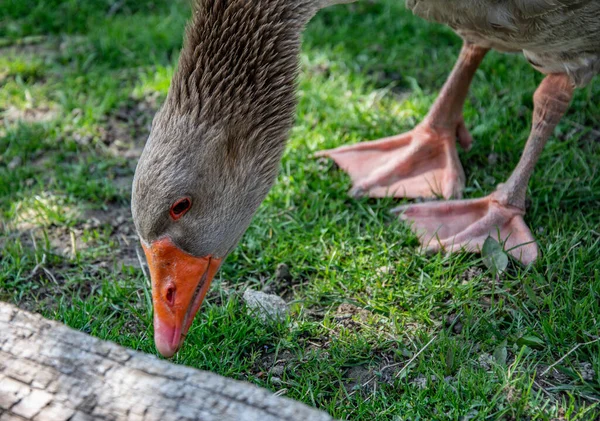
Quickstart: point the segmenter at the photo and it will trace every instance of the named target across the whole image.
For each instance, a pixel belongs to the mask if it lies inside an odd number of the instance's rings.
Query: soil
[[[348,303],[343,303],[338,308],[334,317],[334,320],[344,327],[351,330],[360,330],[368,321],[372,314],[370,311]]]
[[[18,109],[12,106],[0,113],[3,119],[5,124],[12,124],[20,121],[28,123],[40,123],[52,120],[59,115],[59,111],[57,107],[44,105],[44,106],[35,107],[23,109]]]
[[[137,255],[144,256],[139,243],[139,239],[135,231],[131,214],[129,207],[114,206],[106,210],[100,210],[88,211],[85,216],[87,222],[84,223],[83,228],[103,227],[109,232],[110,238],[115,244],[115,248],[111,251],[110,255],[112,259],[110,262],[127,266],[140,267],[140,260]]]
[[[28,310],[51,309],[57,305],[53,297],[66,294],[86,297],[100,286],[92,281],[100,271],[111,271],[122,266],[140,267],[141,261],[145,265],[144,256],[133,224],[129,203],[123,201],[109,204],[103,209],[87,210],[78,215],[75,211],[61,204],[61,211],[71,215],[69,224],[58,226],[40,220],[34,215],[25,215],[7,226],[6,234],[0,240],[1,249],[9,241],[19,238],[23,247],[34,249],[45,249],[48,256],[29,276],[28,280],[40,284],[31,297],[23,297],[20,306]],[[124,197],[130,196],[134,168],[149,133],[152,119],[159,106],[157,95],[138,101],[132,99],[115,112],[106,117],[106,123],[98,130],[104,151],[131,159],[131,165],[111,180]],[[59,114],[58,108],[40,107],[21,110],[10,108],[0,114],[0,118],[12,123],[17,121],[36,122],[49,121]],[[85,270],[85,281],[74,284],[65,277],[68,272],[77,267]],[[77,142],[89,143],[93,137],[71,133]],[[77,264],[74,258],[78,255],[85,255],[85,265]],[[92,230],[100,231],[102,240],[89,235]],[[34,161],[31,165],[45,165],[41,157],[38,163]],[[54,198],[49,197],[49,206],[53,205]],[[73,110],[73,115],[77,114],[78,110]]]
[[[266,351],[266,353],[256,360],[254,364],[254,371],[256,376],[260,378],[269,375],[280,378],[284,372],[289,366],[291,363],[297,361],[297,357],[289,351],[287,350],[278,353]]]
[[[482,269],[478,267],[474,266],[473,266],[471,267],[470,267],[461,274],[460,277],[462,279],[463,283],[467,283],[477,279],[481,277],[484,273]]]
[[[377,356],[378,363],[374,365],[359,365],[351,367],[344,373],[344,386],[348,393],[359,392],[367,394],[372,392],[377,388],[383,385],[392,385],[394,382],[400,370],[402,370],[403,364],[396,361],[394,354],[388,352],[384,353],[374,350],[374,356]]]
[[[141,100],[131,100],[108,117],[105,124],[100,129],[100,138],[103,144],[107,146],[109,153],[115,156],[119,156],[135,160],[140,156],[144,145],[149,135],[153,118],[159,108],[160,95],[156,93]]]
[[[11,56],[15,55],[29,57],[39,58],[58,54],[61,50],[74,41],[82,39],[79,37],[64,37],[62,42],[57,38],[48,38],[50,37],[36,35],[22,38],[18,40],[0,45],[0,55],[5,56]]]
[[[302,277],[296,277],[291,274],[290,267],[285,263],[280,263],[275,270],[275,279],[273,282],[265,284],[262,290],[264,293],[277,295],[281,297],[287,302],[291,301],[294,296],[296,288],[306,283]]]

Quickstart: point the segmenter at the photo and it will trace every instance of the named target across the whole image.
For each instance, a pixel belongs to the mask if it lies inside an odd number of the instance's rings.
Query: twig
[[[437,337],[437,335],[436,335],[420,350],[414,355],[398,373],[396,373],[395,378],[396,378],[405,371],[408,366],[422,353],[426,350],[429,346]]]
[[[32,240],[33,246],[35,251],[37,252],[38,248],[37,246],[37,242],[35,236],[34,236],[32,231],[30,231],[30,237]]]
[[[533,380],[534,384],[544,393],[552,400],[555,401],[556,399],[554,396],[541,385],[535,380]]]
[[[400,365],[404,363],[402,362],[397,362],[399,363],[395,363],[387,365],[381,368],[380,371],[382,372],[390,368],[392,368]]]
[[[376,395],[377,389],[377,382],[375,382],[374,385],[373,391],[371,397],[374,397]]]
[[[600,136],[600,131],[597,130],[593,128],[587,127],[583,125],[572,120],[566,119],[565,120],[565,121],[573,126],[574,126],[581,130],[587,130],[597,136]]]
[[[332,329],[326,326],[321,322],[319,325],[333,334],[336,339],[341,342],[346,343],[348,342],[344,340],[339,338],[339,333]]]
[[[76,241],[75,235],[73,231],[71,230],[70,232],[71,248],[72,259],[75,259],[77,254]]]
[[[588,395],[581,393],[579,393],[579,397],[580,396],[591,401],[596,402],[600,402],[600,399],[597,398],[593,396]]]
[[[404,372],[409,365],[423,352],[427,349],[432,342],[437,338],[437,334],[407,362],[404,366],[393,378],[397,378],[400,374]],[[379,371],[383,372],[385,370],[402,364],[402,362],[391,364],[384,367]],[[370,378],[364,383],[362,384],[361,388],[365,387],[374,380],[377,379],[375,375]],[[355,394],[356,390],[347,395],[350,397]]]
[[[318,344],[314,342],[310,341],[308,341],[306,342],[312,345],[316,348],[321,349],[323,348],[322,344]]]
[[[40,262],[36,264],[36,265],[32,270],[30,274],[27,279],[30,279],[34,277],[40,269],[44,271],[49,278],[57,285],[58,285],[58,281],[57,280],[53,274],[49,269],[45,267],[46,259],[47,255],[44,253]]]
[[[579,343],[564,355],[558,360],[547,368],[544,372],[540,374],[540,376],[544,376],[553,368],[561,362],[568,356],[582,346],[586,346],[594,343],[600,341],[600,337],[591,341],[583,343]]]
[[[287,393],[288,391],[288,389],[286,388],[282,389],[281,389],[274,393],[274,396],[281,396]]]
[[[58,282],[50,270],[45,267],[41,266],[42,270],[49,276],[56,285],[58,285]]]
[[[113,3],[111,7],[107,13],[107,17],[111,17],[112,16],[123,6],[124,2],[124,0],[120,0],[114,3]]]
[[[36,265],[31,272],[28,278],[26,279],[30,279],[33,278],[39,269],[45,264],[46,260],[46,254],[44,253],[42,257],[42,261],[36,264]]]

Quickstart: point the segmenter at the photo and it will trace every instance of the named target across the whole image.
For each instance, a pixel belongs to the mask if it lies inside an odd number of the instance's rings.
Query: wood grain
[[[175,364],[95,338],[58,323],[24,311],[12,305],[0,302],[0,421],[18,420],[49,421],[113,420],[178,421],[192,420],[245,421],[305,420],[330,421],[330,416],[293,400],[276,396],[266,390],[247,383],[230,379],[214,374]]]

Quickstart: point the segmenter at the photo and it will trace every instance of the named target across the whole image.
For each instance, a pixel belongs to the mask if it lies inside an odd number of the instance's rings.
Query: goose
[[[442,197],[449,200],[405,205],[393,210],[403,219],[411,222],[425,249],[455,251],[461,249],[477,252],[490,234],[504,243],[514,257],[524,264],[533,263],[540,250],[524,220],[527,183],[548,138],[567,109],[575,89],[585,85],[600,71],[600,1],[592,0],[406,0],[406,4],[417,16],[452,27],[464,40],[459,58],[425,120],[408,133],[320,152],[319,156],[332,158],[353,180],[353,196]],[[132,188],[132,216],[149,265],[154,309],[154,338],[157,351],[168,359],[178,351],[221,264],[239,241],[274,182],[295,112],[295,91],[302,31],[309,20],[322,7],[351,0],[196,0],[182,50],[165,102],[153,120],[151,132],[137,165]],[[520,160],[511,176],[486,198],[461,200],[465,175],[457,154],[457,143],[467,149],[473,141],[464,121],[462,110],[473,75],[489,50],[521,52],[534,68],[546,75],[534,94],[532,127]]]

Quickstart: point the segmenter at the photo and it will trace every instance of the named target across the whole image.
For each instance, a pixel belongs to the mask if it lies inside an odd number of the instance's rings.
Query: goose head
[[[154,315],[154,338],[157,349],[164,357],[171,357],[179,349],[219,267],[238,242],[249,225],[254,214],[273,184],[289,130],[294,120],[295,104],[295,82],[297,74],[301,31],[306,23],[320,7],[339,1],[325,0],[262,0],[257,2],[242,0],[197,0],[176,71],[165,102],[153,120],[151,132],[137,166],[132,189],[132,214],[150,269]]]

